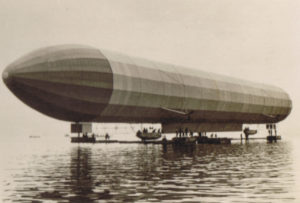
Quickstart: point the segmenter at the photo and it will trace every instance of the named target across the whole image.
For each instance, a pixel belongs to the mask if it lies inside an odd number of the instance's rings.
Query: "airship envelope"
[[[13,94],[30,107],[44,114],[57,119],[74,122],[137,123],[162,123],[166,131],[170,132],[179,127],[188,127],[194,130],[217,131],[240,130],[243,123],[276,123],[287,117],[292,110],[292,103],[287,93],[278,87],[247,81],[170,64],[133,57],[111,51],[98,49],[89,46],[73,45],[59,45],[40,49],[28,54],[9,65],[2,74],[3,81]]]

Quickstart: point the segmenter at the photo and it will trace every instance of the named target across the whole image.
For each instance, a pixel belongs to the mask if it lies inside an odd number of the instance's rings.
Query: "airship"
[[[257,83],[172,64],[164,63],[131,56],[112,51],[79,45],[57,45],[36,50],[8,65],[2,74],[3,81],[15,96],[32,108],[50,117],[75,123],[93,122],[110,123],[160,123],[164,133],[172,133],[181,128],[187,128],[196,132],[242,131],[242,124],[255,124],[276,123],[285,119],[291,113],[292,105],[290,97],[284,90],[275,86]]]

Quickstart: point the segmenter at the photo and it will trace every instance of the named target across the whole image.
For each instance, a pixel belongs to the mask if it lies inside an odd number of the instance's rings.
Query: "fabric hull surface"
[[[279,122],[288,116],[292,108],[292,104],[288,94],[281,89],[274,86],[259,84],[243,80],[169,64],[132,57],[105,50],[99,50],[91,47],[74,45],[63,45],[44,48],[28,54],[8,66],[3,73],[3,80],[10,90],[25,103],[40,112],[57,119],[76,122],[147,123],[161,123],[166,124],[182,123],[213,124],[272,123]]]

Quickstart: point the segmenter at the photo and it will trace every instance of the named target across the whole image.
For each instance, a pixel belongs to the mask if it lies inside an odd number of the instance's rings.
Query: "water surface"
[[[230,145],[200,145],[190,148],[174,148],[170,145],[166,149],[159,145],[125,144],[72,144],[65,140],[61,142],[47,141],[43,139],[32,139],[25,142],[2,143],[1,156],[1,195],[2,201],[39,202],[47,201],[72,202],[127,202],[297,202],[295,186],[295,168],[293,162],[292,144],[283,141],[271,144],[264,142],[253,141],[248,144],[236,142]]]

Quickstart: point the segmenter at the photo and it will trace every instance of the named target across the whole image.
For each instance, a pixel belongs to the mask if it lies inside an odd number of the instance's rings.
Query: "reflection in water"
[[[73,147],[71,152],[71,156],[70,173],[71,171],[70,182],[71,190],[74,195],[75,196],[71,198],[73,201],[78,200],[78,202],[86,202],[89,200],[89,196],[94,193],[93,192],[92,187],[93,189],[93,181],[91,175],[91,149],[89,148],[77,146],[74,149]]]
[[[26,167],[18,167],[22,160],[15,160],[15,166],[5,171],[11,173],[4,180],[4,200],[11,201],[53,200],[63,202],[96,202],[100,199],[104,202],[216,202],[273,202],[292,201],[294,197],[290,190],[294,185],[291,153],[289,144],[282,142],[270,144],[262,142],[252,142],[254,143],[223,145],[198,145],[194,147],[176,148],[169,146],[165,149],[159,145],[141,145],[99,144],[91,145],[87,144],[77,145],[70,144],[53,153],[50,147],[37,155],[32,152],[25,160]]]

